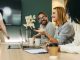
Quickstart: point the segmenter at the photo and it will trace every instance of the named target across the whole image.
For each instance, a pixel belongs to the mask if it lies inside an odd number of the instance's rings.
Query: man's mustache
[[[44,21],[48,21],[46,20],[41,20]]]

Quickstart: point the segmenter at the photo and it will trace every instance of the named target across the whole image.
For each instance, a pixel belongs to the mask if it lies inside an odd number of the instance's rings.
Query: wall
[[[4,10],[3,11],[3,18],[5,22],[5,25],[19,25],[17,26],[21,25],[21,0],[0,0],[0,9]]]
[[[51,4],[52,0],[22,0],[22,24],[26,23],[25,22],[25,16],[26,16],[31,14],[32,15],[36,14],[35,15],[37,15],[37,13],[41,11],[45,11],[48,15],[49,16],[49,20],[51,20]],[[38,27],[38,25],[40,24],[36,23],[36,27]]]

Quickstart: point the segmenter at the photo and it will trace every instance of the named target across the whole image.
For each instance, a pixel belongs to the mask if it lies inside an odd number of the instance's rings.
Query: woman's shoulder
[[[63,26],[64,27],[73,27],[72,23],[67,21]]]

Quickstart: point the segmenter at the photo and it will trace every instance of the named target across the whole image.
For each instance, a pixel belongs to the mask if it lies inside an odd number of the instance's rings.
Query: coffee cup
[[[58,43],[51,43],[47,46],[49,47],[49,52],[50,56],[57,56],[58,55],[58,51],[59,47],[58,49]]]
[[[29,38],[29,46],[34,46],[34,40],[31,38]]]
[[[40,38],[36,38],[35,41],[35,47],[39,47],[40,45],[40,41],[41,39]]]

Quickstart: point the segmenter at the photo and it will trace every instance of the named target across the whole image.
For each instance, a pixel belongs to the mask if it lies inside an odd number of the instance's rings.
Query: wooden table
[[[7,45],[6,44],[2,44],[1,46],[0,44],[0,60],[49,60],[49,54],[32,54],[28,53],[21,49],[7,49]],[[64,53],[59,53],[59,59],[57,60],[79,60],[80,58],[80,54],[76,54]]]

